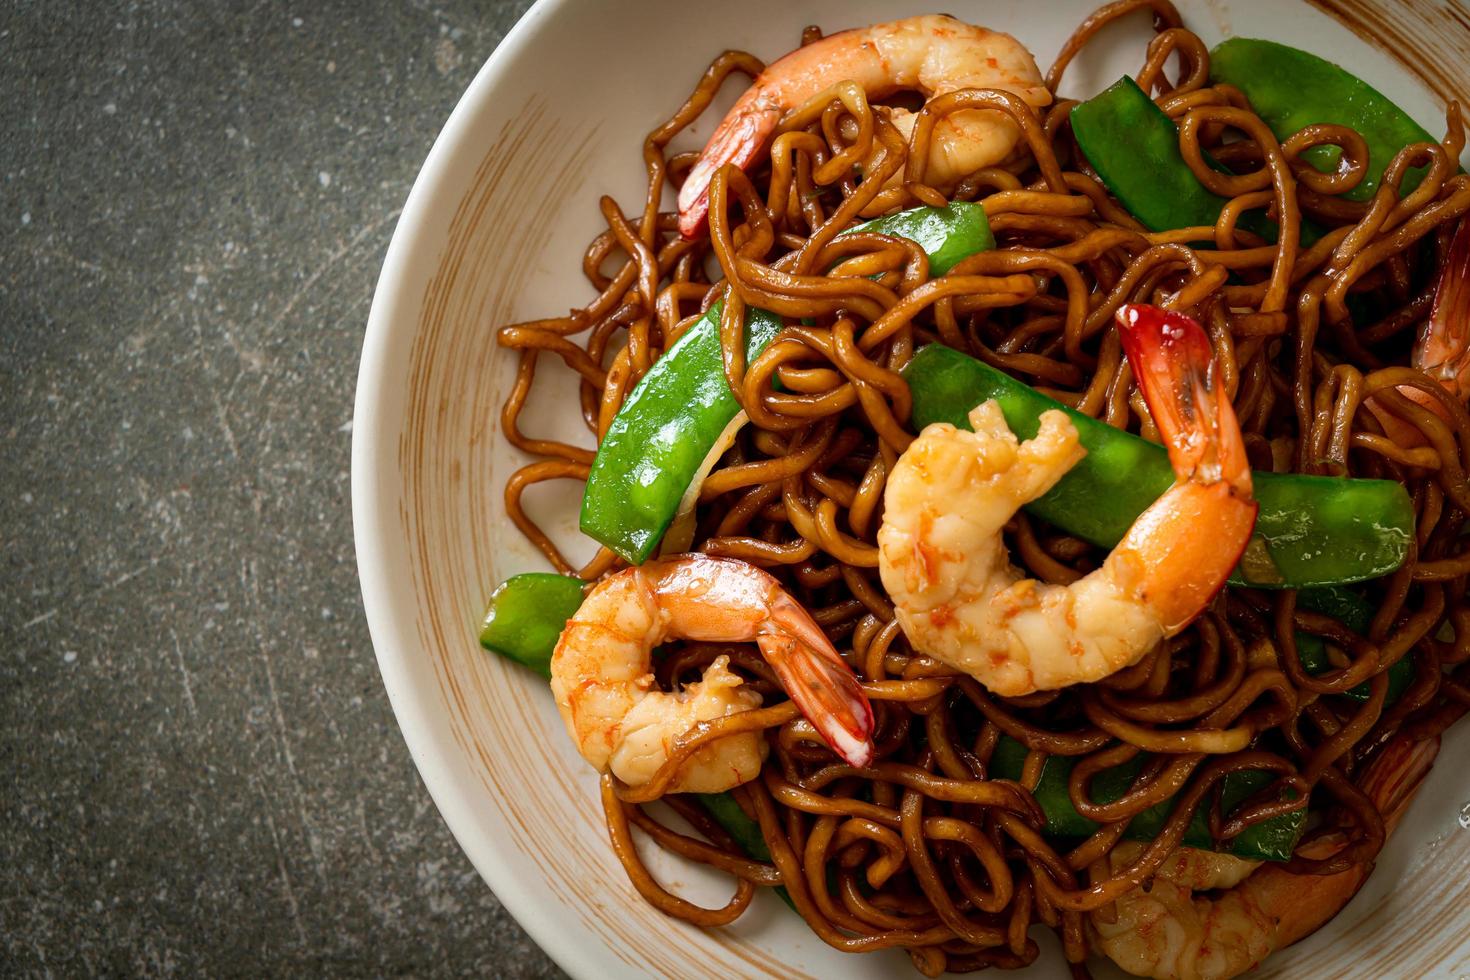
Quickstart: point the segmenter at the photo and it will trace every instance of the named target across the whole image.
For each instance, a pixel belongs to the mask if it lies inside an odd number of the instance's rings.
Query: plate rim
[[[395,538],[401,498],[392,474],[396,472],[389,437],[397,435],[396,403],[378,397],[402,366],[390,355],[416,325],[423,298],[412,291],[416,263],[433,261],[424,250],[437,244],[443,185],[473,136],[477,108],[508,76],[511,65],[534,41],[544,21],[577,4],[578,0],[535,0],[493,49],[460,96],[428,152],[401,209],[377,280],[363,340],[353,406],[350,487],[355,556],[370,639],[394,717],[420,778],[458,846],[503,907],[547,956],[572,977],[606,976],[610,970],[604,946],[570,941],[555,916],[547,915],[535,880],[519,877],[492,841],[479,835],[479,818],[470,800],[455,789],[460,766],[438,739],[433,705],[417,695],[423,681],[406,640],[415,625],[396,593],[394,567],[386,558],[403,550]],[[1341,24],[1340,18],[1315,0],[1304,3]],[[1417,86],[1435,92],[1422,78],[1411,74]]]

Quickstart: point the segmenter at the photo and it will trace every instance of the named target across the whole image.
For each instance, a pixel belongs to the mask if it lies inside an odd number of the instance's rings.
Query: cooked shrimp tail
[[[1438,382],[1455,399],[1463,403],[1470,395],[1470,220],[1462,218],[1459,222],[1440,272],[1430,313],[1420,330],[1410,357],[1411,366]],[[1418,428],[1385,408],[1376,398],[1370,398],[1365,403],[1390,439],[1405,449],[1423,445],[1426,440]],[[1394,390],[1447,422],[1450,415],[1439,398],[1421,388],[1405,385]]]
[[[1446,260],[1441,270],[1430,315],[1422,328],[1411,356],[1412,365],[1438,381],[1455,397],[1462,400],[1470,393],[1470,221],[1462,218],[1454,234]],[[1408,389],[1416,399],[1442,413],[1437,400],[1416,389]]]
[[[1135,554],[1149,566],[1167,570],[1166,592],[1154,598],[1169,633],[1192,621],[1222,587],[1246,548],[1257,514],[1247,453],[1228,394],[1218,378],[1211,347],[1203,328],[1188,316],[1137,303],[1120,308],[1117,315],[1121,341],[1151,415],[1163,439],[1179,482],[1136,522],[1113,555]]]
[[[1384,817],[1386,834],[1392,832],[1433,766],[1442,743],[1439,737],[1415,741],[1405,736],[1397,736],[1387,744],[1364,772],[1360,787]]]
[[[697,554],[658,559],[600,580],[565,627],[552,658],[552,689],[565,723],[584,759],[633,786],[648,782],[669,758],[676,739],[697,724],[758,707],[762,698],[728,668],[728,657],[714,659],[700,680],[678,693],[655,689],[651,669],[653,648],[673,637],[710,642],[755,642],[798,708],[840,757],[859,768],[872,760],[873,714],[859,683],[815,621],[767,572],[741,561]],[[678,769],[669,792],[719,792],[755,778],[769,750],[761,733],[747,732],[723,737],[699,749]]]
[[[770,602],[770,618],[762,627],[756,641],[767,663],[772,667],[783,689],[832,750],[852,766],[865,768],[873,759],[871,735],[875,723],[871,707],[858,680],[805,609],[784,593]]]
[[[1212,349],[1203,328],[1189,317],[1145,304],[1124,305],[1117,314],[1122,344],[1156,426],[1162,434],[1175,472],[1198,482],[1227,481],[1241,496],[1248,497],[1252,490],[1249,465],[1241,434],[1225,387],[1218,383]]]
[[[716,173],[729,163],[744,171],[754,164],[765,149],[783,114],[782,103],[767,96],[759,83],[801,49],[771,64],[725,118],[710,139],[687,175],[678,195],[678,226],[683,237],[691,239],[697,236],[707,217],[709,186]]]

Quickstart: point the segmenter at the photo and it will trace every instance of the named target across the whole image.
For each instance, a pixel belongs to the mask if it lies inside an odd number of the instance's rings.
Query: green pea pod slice
[[[1397,105],[1364,81],[1335,64],[1306,51],[1272,41],[1236,37],[1220,43],[1210,53],[1210,77],[1213,82],[1233,85],[1244,93],[1253,109],[1281,141],[1312,124],[1324,123],[1340,124],[1359,133],[1367,143],[1369,154],[1367,172],[1359,185],[1342,196],[1359,202],[1372,196],[1392,158],[1408,144],[1437,141]],[[1341,153],[1339,147],[1323,145],[1309,149],[1301,155],[1320,171],[1335,172]],[[1399,192],[1407,196],[1423,178],[1424,168],[1406,172]]]
[[[1097,96],[1074,107],[1070,117],[1072,130],[1082,151],[1108,189],[1129,212],[1153,232],[1214,224],[1227,200],[1205,188],[1194,175],[1179,150],[1177,126],[1130,77],[1125,76]]]
[[[1331,616],[1355,632],[1366,635],[1369,631],[1374,609],[1352,590],[1338,586],[1304,589],[1298,593],[1297,602],[1300,607]],[[1295,636],[1299,660],[1307,673],[1316,676],[1333,670],[1324,642],[1318,636],[1297,632]],[[1413,679],[1416,669],[1413,653],[1403,657],[1389,668],[1385,708],[1396,702]],[[1371,695],[1369,682],[1364,682],[1340,695],[1359,703],[1366,702]]]
[[[724,301],[718,301],[658,359],[630,393],[603,438],[590,471],[580,515],[581,530],[636,565],[650,557],[675,514],[679,501],[710,449],[739,408],[724,373],[718,327]],[[748,307],[745,324],[747,358],[754,359],[784,326],[779,316]]]
[[[922,206],[867,221],[841,233],[870,232],[908,239],[915,242],[929,256],[929,269],[931,277],[943,276],[964,259],[978,252],[993,249],[995,244],[983,206],[966,202],[954,202],[944,208]]]
[[[1041,412],[1061,408],[1076,425],[1087,454],[1051,491],[1026,506],[1028,512],[1097,546],[1114,547],[1139,515],[1174,483],[1174,476],[1164,448],[1067,408],[996,369],[953,349],[935,343],[920,350],[903,371],[914,397],[912,420],[916,429],[938,421],[969,429],[968,413],[977,403],[996,398],[1011,428],[1023,439],[1035,435]],[[1230,582],[1264,588],[1290,588],[1345,583],[1380,577],[1398,569],[1407,555],[1414,524],[1412,504],[1403,486],[1395,481],[1257,473],[1252,477],[1260,512],[1253,537]]]
[[[1214,225],[1228,200],[1208,190],[1196,177],[1180,152],[1178,130],[1171,118],[1129,77],[1125,76],[1098,95],[1074,107],[1069,120],[1079,146],[1107,188],[1135,218],[1154,231]],[[1240,216],[1239,226],[1275,242],[1280,228],[1261,211],[1253,210]],[[1321,235],[1318,230],[1305,223],[1302,228],[1303,244],[1309,244]],[[1221,172],[1230,172],[1206,155],[1206,162]]]
[[[1312,676],[1328,673],[1333,667],[1322,639],[1314,635],[1297,633],[1295,639],[1299,659],[1304,670]],[[1385,703],[1385,708],[1397,701],[1414,677],[1415,665],[1411,656],[1404,656],[1388,669],[1388,686]],[[1359,703],[1366,702],[1371,697],[1370,682],[1366,681],[1343,692],[1341,696]]]
[[[581,530],[634,564],[642,564],[654,551],[676,514],[680,502],[715,444],[740,409],[724,373],[719,338],[721,302],[717,302],[659,358],[631,392],[604,435],[589,474],[580,515]],[[929,254],[932,275],[981,250],[995,244],[981,206],[958,201],[945,208],[917,207],[857,227],[914,240]],[[754,360],[783,326],[780,317],[760,309],[748,308],[745,322],[747,358]]]
[[[525,573],[511,577],[499,586],[492,595],[479,634],[480,643],[484,648],[530,668],[549,679],[551,657],[560,634],[567,621],[581,606],[585,582],[577,578],[551,573]]]

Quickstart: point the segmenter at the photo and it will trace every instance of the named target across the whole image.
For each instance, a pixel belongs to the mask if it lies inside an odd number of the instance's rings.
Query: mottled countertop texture
[[[531,977],[558,973],[507,915],[458,849],[415,773],[380,683],[361,607],[350,524],[349,468],[352,404],[361,340],[380,263],[412,179],[458,96],[527,4],[522,0],[298,3],[179,0],[122,4],[0,1],[0,622],[0,974],[473,974]]]

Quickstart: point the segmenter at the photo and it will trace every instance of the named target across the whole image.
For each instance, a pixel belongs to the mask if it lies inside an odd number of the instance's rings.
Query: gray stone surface
[[[0,974],[421,974],[558,975],[482,884],[451,838],[414,772],[381,687],[360,605],[348,512],[350,419],[360,342],[377,273],[400,207],[438,129],[469,80],[526,4],[522,1],[247,3],[189,0],[113,4],[0,2],[0,639]]]

